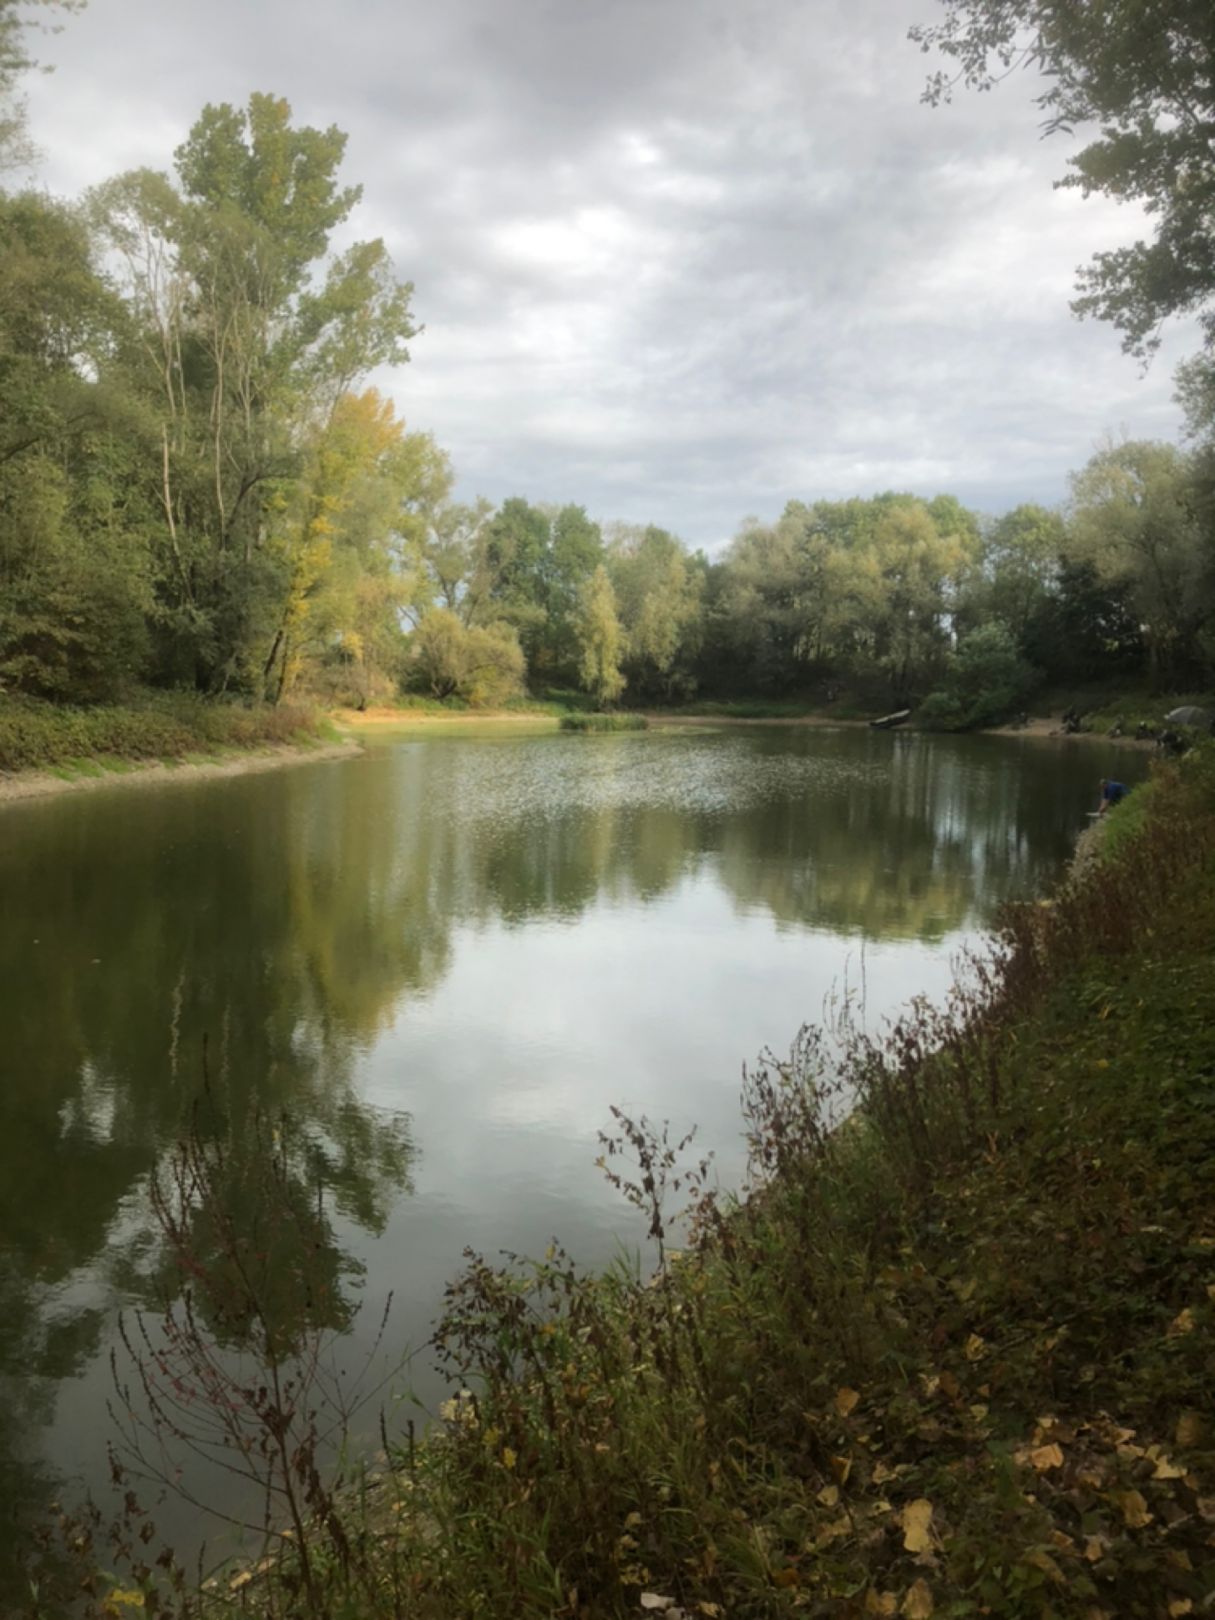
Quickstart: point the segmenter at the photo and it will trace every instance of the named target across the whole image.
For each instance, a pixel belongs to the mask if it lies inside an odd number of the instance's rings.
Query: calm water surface
[[[540,1251],[555,1233],[581,1261],[600,1262],[640,1237],[635,1217],[592,1167],[611,1104],[699,1129],[729,1187],[743,1172],[737,1101],[740,1066],[768,1045],[781,1051],[835,989],[864,982],[870,1019],[949,984],[951,958],[1005,899],[1041,890],[1068,855],[1103,772],[1137,780],[1146,762],[1089,744],[734,727],[614,736],[425,737],[378,743],[359,759],[233,779],[130,788],[2,809],[0,832],[0,1496],[28,1505],[58,1477],[100,1489],[105,1477],[110,1354],[119,1308],[154,1305],[170,1272],[147,1202],[148,1181],[192,1114],[209,1070],[213,1124],[228,1143],[237,1198],[259,1111],[290,1121],[289,1174],[319,1196],[318,1236],[353,1364],[390,1292],[394,1298],[386,1354],[422,1344],[463,1249]],[[413,1386],[429,1401],[438,1388],[425,1353],[411,1364]]]

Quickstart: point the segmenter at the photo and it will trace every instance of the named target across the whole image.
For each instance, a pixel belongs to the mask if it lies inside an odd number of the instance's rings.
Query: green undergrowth
[[[711,1196],[704,1168],[657,1128],[619,1116],[602,1161],[662,1255],[656,1275],[623,1262],[603,1276],[583,1274],[555,1244],[543,1259],[493,1264],[474,1256],[448,1291],[433,1346],[454,1390],[428,1440],[391,1439],[385,1465],[360,1488],[314,1490],[306,1561],[293,1541],[270,1541],[271,1557],[174,1597],[148,1555],[129,1586],[152,1613],[431,1617],[591,1617],[998,1616],[1108,1620],[1209,1613],[1215,1586],[1215,1018],[1215,750],[1160,767],[1138,815],[1113,811],[1100,855],[1047,901],[1011,908],[991,954],[971,960],[946,1008],[916,1007],[880,1041],[841,1019],[748,1073],[742,1098],[752,1186],[742,1202]]]
[[[628,732],[648,729],[648,720],[644,715],[633,713],[588,713],[562,716],[560,720],[560,729],[564,731],[587,733]]]
[[[311,709],[292,705],[252,707],[204,699],[190,694],[149,694],[130,704],[76,708],[0,695],[0,771],[47,769],[68,780],[121,772],[134,762],[208,759],[225,749],[239,750],[274,744],[310,745],[339,735],[330,721],[319,719]]]

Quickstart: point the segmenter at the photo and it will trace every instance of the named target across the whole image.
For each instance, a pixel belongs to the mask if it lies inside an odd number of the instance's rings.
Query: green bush
[[[1001,624],[989,624],[964,636],[948,661],[944,685],[921,704],[917,717],[921,725],[935,730],[966,730],[1001,723],[1023,704],[1039,678],[1033,668],[1019,657],[1014,639]]]
[[[84,708],[63,707],[33,699],[0,696],[0,770],[13,771],[58,765],[107,755],[129,760],[180,758],[189,753],[227,747],[252,748],[268,744],[286,744],[319,734],[317,717],[311,710],[291,705],[252,708],[206,700],[193,694],[154,694],[127,705]]]
[[[647,729],[649,723],[644,715],[628,713],[624,714],[577,714],[561,716],[559,723],[560,730],[587,733],[627,732]]]

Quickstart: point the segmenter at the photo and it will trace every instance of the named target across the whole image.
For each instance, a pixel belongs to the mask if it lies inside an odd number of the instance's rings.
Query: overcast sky
[[[909,22],[932,16],[940,0],[350,0],[343,6],[287,0],[93,0],[41,53],[57,70],[28,83],[32,132],[43,149],[40,183],[68,195],[132,166],[165,167],[202,105],[268,91],[288,97],[299,121],[348,131],[347,178],[366,188],[350,234],[385,237],[425,325],[409,366],[382,379],[411,428],[431,431],[453,458],[461,495],[582,503],[598,520],[654,521],[707,548],[729,538],[745,515],[774,518],[788,499],[836,498],[894,488],[955,494],[989,513],[1029,499],[1055,504],[1103,434],[1176,437],[1171,370],[1197,339],[1176,331],[1145,379],[1109,328],[1069,316],[1074,265],[1140,232],[1134,212],[1051,188],[1069,152],[1066,137],[1040,141],[1028,76],[934,112],[918,102],[928,61],[905,39]]]

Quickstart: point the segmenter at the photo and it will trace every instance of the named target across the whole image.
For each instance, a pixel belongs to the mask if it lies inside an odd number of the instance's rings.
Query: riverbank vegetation
[[[452,1392],[430,1437],[385,1426],[382,1464],[367,1477],[316,1472],[323,1415],[312,1401],[323,1331],[274,1349],[272,1302],[249,1318],[267,1368],[223,1385],[217,1413],[198,1370],[214,1363],[206,1289],[220,1284],[227,1323],[261,1272],[238,1276],[204,1207],[189,1223],[211,1235],[204,1251],[167,1205],[196,1296],[176,1313],[167,1361],[133,1340],[136,1365],[162,1395],[190,1395],[148,1439],[153,1457],[173,1425],[236,1424],[243,1458],[271,1474],[281,1515],[252,1559],[198,1589],[166,1578],[132,1496],[118,1574],[92,1579],[96,1613],[311,1615],[707,1616],[857,1615],[1174,1616],[1200,1613],[1215,1584],[1215,1401],[1210,1371],[1215,1313],[1215,1032],[1207,1015],[1215,985],[1215,756],[1201,750],[1160,770],[1150,787],[1112,812],[1097,851],[1051,899],[1007,914],[994,954],[969,962],[946,1009],[913,1008],[884,1040],[869,1039],[843,1005],[831,1031],[806,1030],[787,1060],[767,1059],[745,1077],[743,1101],[752,1183],[743,1202],[712,1195],[708,1167],[661,1128],[619,1116],[603,1147],[603,1170],[634,1206],[657,1267],[624,1260],[603,1277],[584,1274],[555,1244],[541,1260],[474,1257],[450,1288],[431,1348],[452,1377]],[[271,1401],[267,1390],[300,1388],[297,1359],[307,1372],[308,1400]],[[75,1526],[72,1534],[95,1560],[102,1548]],[[295,1490],[294,1527],[281,1492]]]
[[[298,704],[252,706],[212,702],[184,693],[146,693],[124,705],[63,706],[17,698],[0,703],[0,771],[12,772],[64,766],[90,761],[119,768],[131,762],[180,759],[193,755],[288,744],[305,744],[335,739],[338,733],[309,706]]]
[[[644,715],[628,713],[599,713],[595,714],[580,714],[563,716],[559,722],[560,728],[565,731],[589,733],[645,730],[649,723]]]

